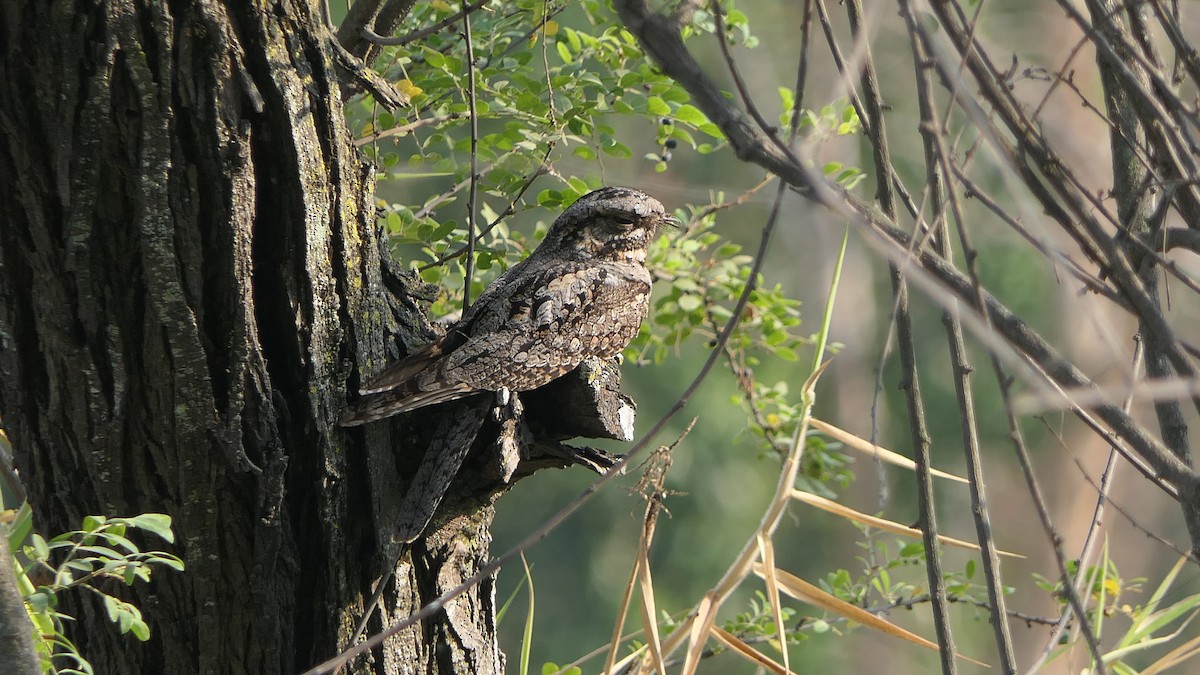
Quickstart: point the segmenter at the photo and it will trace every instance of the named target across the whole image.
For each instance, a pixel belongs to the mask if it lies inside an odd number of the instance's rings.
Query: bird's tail
[[[339,421],[340,426],[355,426],[403,413],[427,406],[463,398],[479,392],[468,385],[460,383],[458,384],[429,391],[416,390],[415,387],[401,387],[367,395],[350,405]]]

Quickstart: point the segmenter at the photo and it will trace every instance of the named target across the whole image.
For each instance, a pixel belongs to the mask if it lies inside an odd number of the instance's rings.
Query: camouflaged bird
[[[574,370],[588,357],[616,357],[637,333],[648,312],[652,279],[645,265],[646,252],[662,224],[677,224],[658,200],[633,188],[607,187],[585,194],[558,217],[540,245],[526,258],[496,279],[443,337],[382,371],[361,389],[362,398],[341,418],[343,426],[352,426],[483,392],[524,391],[538,388]]]

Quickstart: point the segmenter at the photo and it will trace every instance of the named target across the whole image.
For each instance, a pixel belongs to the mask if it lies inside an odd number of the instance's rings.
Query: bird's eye
[[[632,218],[625,216],[616,216],[614,219],[616,223],[626,226],[631,226],[634,224],[634,220]]]

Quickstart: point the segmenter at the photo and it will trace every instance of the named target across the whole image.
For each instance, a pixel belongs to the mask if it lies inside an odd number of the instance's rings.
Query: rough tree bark
[[[389,270],[372,205],[372,172],[355,152],[343,118],[339,73],[319,2],[219,0],[68,2],[12,1],[0,6],[0,312],[0,408],[42,532],[70,530],[87,514],[127,515],[155,511],[172,515],[186,573],[159,572],[151,585],[121,591],[143,610],[153,634],[145,645],[117,634],[96,602],[76,597],[66,610],[80,619],[70,636],[101,673],[291,673],[332,656],[350,644],[366,600],[387,561],[384,551],[405,485],[435,424],[375,424],[350,434],[334,426],[349,387],[431,333],[413,294],[420,284]],[[493,503],[505,484],[488,453],[476,453],[429,532],[401,560],[383,603],[388,619],[405,616],[472,573],[486,557]],[[440,617],[396,636],[355,668],[358,672],[497,672],[504,667],[494,634],[493,587],[487,582],[456,601]],[[543,458],[516,473],[569,462]],[[486,447],[496,431],[484,430],[476,444]]]

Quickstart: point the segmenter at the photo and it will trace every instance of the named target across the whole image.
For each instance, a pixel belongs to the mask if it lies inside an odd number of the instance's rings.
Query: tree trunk
[[[0,663],[5,664],[6,672],[12,675],[41,675],[41,670],[34,646],[34,628],[20,596],[12,557],[5,542],[0,537]]]
[[[427,323],[407,295],[409,280],[388,272],[372,203],[372,172],[354,150],[343,116],[338,74],[319,2],[220,0],[65,2],[11,0],[0,6],[0,394],[0,408],[42,533],[76,528],[84,514],[170,513],[186,572],[157,571],[151,584],[115,590],[142,609],[153,635],[146,644],[120,634],[86,593],[67,599],[71,637],[100,673],[293,673],[347,648],[385,558],[378,542],[387,541],[416,449],[400,447],[399,425],[377,424],[350,434],[335,426],[347,388],[395,354],[389,335],[410,346],[429,338]],[[491,583],[475,588],[432,621],[402,633],[354,667],[361,672],[498,672],[503,668],[494,633]],[[486,556],[494,490],[474,483],[446,499],[467,515],[444,519],[402,559],[384,603],[389,620],[405,616],[473,572]]]

